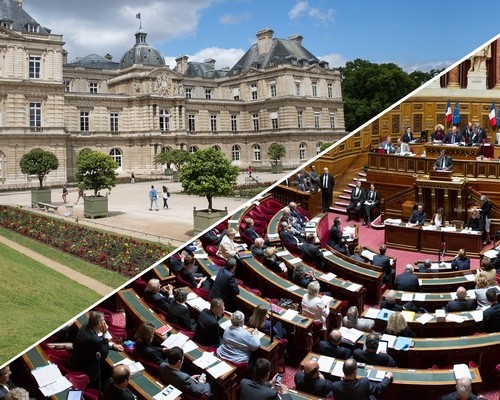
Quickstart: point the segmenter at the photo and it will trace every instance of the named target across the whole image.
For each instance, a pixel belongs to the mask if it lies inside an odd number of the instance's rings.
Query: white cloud
[[[433,69],[436,70],[446,68],[453,64],[455,62],[450,61],[442,60],[438,61],[430,61],[425,63],[406,65],[401,66],[402,69],[409,73],[416,71],[428,72]]]
[[[330,8],[326,9],[322,9],[315,7],[310,6],[308,1],[298,1],[292,8],[289,12],[288,15],[291,20],[298,19],[305,16],[312,18],[312,19],[324,24],[333,22],[334,16],[334,9]]]
[[[307,13],[307,9],[309,8],[308,2],[306,1],[298,1],[293,8],[289,11],[288,15],[291,20],[296,19],[301,17],[302,15]]]
[[[233,67],[237,62],[244,54],[246,50],[233,48],[227,49],[220,48],[216,47],[209,47],[201,50],[196,53],[191,55],[186,55],[189,57],[189,61],[202,62],[208,59],[216,59],[216,68],[219,69],[225,67]],[[176,66],[175,57],[166,57],[165,61],[170,67],[172,69]]]
[[[319,60],[323,60],[328,62],[330,68],[337,68],[343,66],[345,66],[346,61],[347,61],[342,55],[334,53],[330,53],[332,54],[322,55],[324,56],[318,56]]]
[[[224,25],[237,25],[249,20],[250,18],[250,13],[234,14],[230,13],[226,13],[219,18],[219,22]]]

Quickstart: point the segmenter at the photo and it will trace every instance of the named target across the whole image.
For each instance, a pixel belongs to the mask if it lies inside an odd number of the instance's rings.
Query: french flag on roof
[[[491,126],[495,126],[497,123],[496,119],[495,106],[494,102],[492,102],[492,103],[489,114],[489,122]]]
[[[452,113],[450,101],[449,99],[446,108],[445,114],[446,122],[449,124],[451,124],[452,120]]]

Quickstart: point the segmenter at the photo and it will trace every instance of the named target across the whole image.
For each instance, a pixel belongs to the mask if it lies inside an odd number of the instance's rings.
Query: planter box
[[[281,163],[279,164],[272,164],[271,167],[271,172],[275,174],[282,173],[283,171],[283,167]]]
[[[195,207],[193,211],[194,229],[194,235],[196,235],[226,216],[228,213],[227,208],[224,210],[213,210],[209,211],[208,209],[198,210]]]
[[[32,207],[35,208],[36,204],[34,203],[40,202],[50,204],[51,202],[51,189],[49,188],[45,188],[43,189],[32,189],[31,192],[31,197]]]
[[[175,170],[176,171],[172,171],[172,175],[174,183],[175,182],[179,182],[179,171]]]
[[[94,218],[97,217],[108,217],[108,196],[100,196],[96,197],[92,196],[86,196],[84,199],[84,217]]]

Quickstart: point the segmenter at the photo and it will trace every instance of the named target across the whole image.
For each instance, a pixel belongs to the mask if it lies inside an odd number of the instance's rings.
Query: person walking
[[[64,203],[67,203],[67,199],[68,191],[67,186],[68,185],[64,184],[62,190],[62,198]]]
[[[163,209],[168,209],[168,199],[170,196],[170,194],[168,189],[164,184],[162,187]]]
[[[130,177],[130,182],[131,184],[135,184],[135,176],[134,172],[131,172]]]
[[[84,193],[83,188],[79,187],[78,190],[78,196],[77,201],[73,204],[77,205],[80,199],[84,200]]]
[[[158,201],[157,203],[158,195],[157,191],[154,187],[154,185],[151,185],[151,188],[149,192],[150,206],[149,210],[151,211],[153,208],[153,203],[156,207],[156,211],[159,211],[158,206]]]

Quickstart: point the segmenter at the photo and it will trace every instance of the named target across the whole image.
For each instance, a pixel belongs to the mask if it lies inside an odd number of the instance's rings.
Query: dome
[[[135,34],[136,38],[136,44],[123,55],[120,62],[120,68],[122,69],[131,66],[135,64],[139,64],[155,66],[165,66],[165,62],[163,57],[159,51],[150,46],[146,41],[147,33],[139,31]]]

